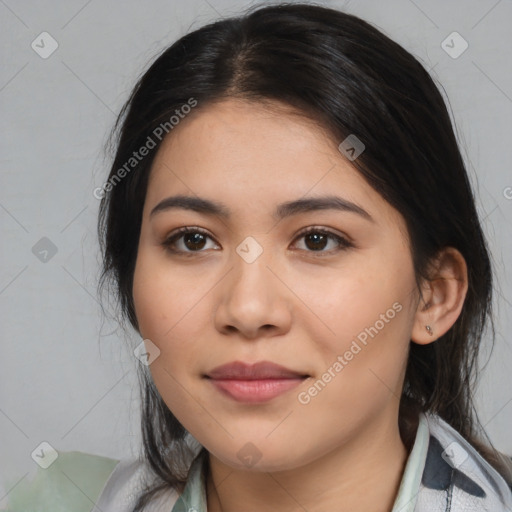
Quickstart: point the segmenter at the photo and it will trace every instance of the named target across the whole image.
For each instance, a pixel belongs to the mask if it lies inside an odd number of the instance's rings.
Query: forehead
[[[338,151],[336,142],[328,132],[316,123],[277,103],[271,105],[228,99],[197,110],[180,122],[164,140],[157,154],[151,170],[150,183],[156,186],[185,176],[190,184],[200,184],[221,182],[225,185],[248,187],[257,189],[270,183],[296,188],[300,181],[300,189],[306,186],[312,187],[329,174],[336,174],[338,180],[349,179],[365,183],[359,174]]]
[[[229,99],[196,110],[177,125],[164,140],[153,162],[146,199],[146,211],[170,194],[183,194],[220,199],[224,203],[232,206],[233,213],[255,211],[269,210],[272,205],[312,195],[337,195],[355,203],[365,203],[365,210],[371,210],[376,217],[393,216],[392,208],[366,181],[338,149],[338,142],[319,124],[280,104],[265,104]]]

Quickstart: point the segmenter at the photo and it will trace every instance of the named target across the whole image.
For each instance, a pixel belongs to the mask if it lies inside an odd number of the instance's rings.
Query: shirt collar
[[[434,501],[444,501],[448,498],[450,502],[450,509],[454,512],[473,510],[512,511],[512,495],[509,487],[503,478],[477,451],[462,435],[441,418],[432,414],[427,414],[430,434],[430,442],[418,499],[421,510]]]
[[[176,502],[171,512],[207,512],[206,487],[205,476],[206,472],[207,456],[208,453],[203,447],[191,464],[186,485],[183,492]]]
[[[413,447],[407,461],[406,465],[396,500],[393,507],[392,512],[413,512],[415,508],[417,494],[418,494],[428,451],[429,441],[430,436],[428,423],[424,414],[420,412],[418,426]]]

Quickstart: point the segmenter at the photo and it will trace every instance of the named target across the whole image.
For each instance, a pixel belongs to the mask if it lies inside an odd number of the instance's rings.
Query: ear
[[[446,333],[453,325],[459,316],[463,306],[468,287],[467,266],[462,254],[456,249],[451,247],[446,247],[439,253],[431,264],[432,270],[428,280],[424,281],[422,293],[415,316],[411,337],[412,341],[418,344],[425,345],[434,341]]]

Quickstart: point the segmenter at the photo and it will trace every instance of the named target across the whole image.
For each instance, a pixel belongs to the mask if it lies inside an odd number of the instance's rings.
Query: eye
[[[343,250],[354,246],[353,244],[343,237],[339,235],[326,230],[315,227],[311,227],[299,234],[295,240],[304,239],[304,244],[307,252],[327,253],[336,252],[339,250]],[[333,241],[335,246],[334,249],[328,250],[324,250],[329,243],[329,241]]]
[[[205,231],[200,228],[194,227],[184,227],[175,232],[163,241],[162,244],[170,253],[187,253],[202,252],[206,244],[206,240],[211,237]]]

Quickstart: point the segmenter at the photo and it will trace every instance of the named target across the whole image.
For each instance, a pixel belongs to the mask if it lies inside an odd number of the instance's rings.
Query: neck
[[[246,512],[273,512],[277,510],[319,512],[331,509],[341,512],[391,511],[400,485],[408,455],[408,451],[401,440],[397,422],[387,421],[360,431],[356,437],[309,463],[299,467],[279,472],[261,472],[233,469],[210,454],[207,478],[207,502],[208,512],[238,512],[242,509]]]

